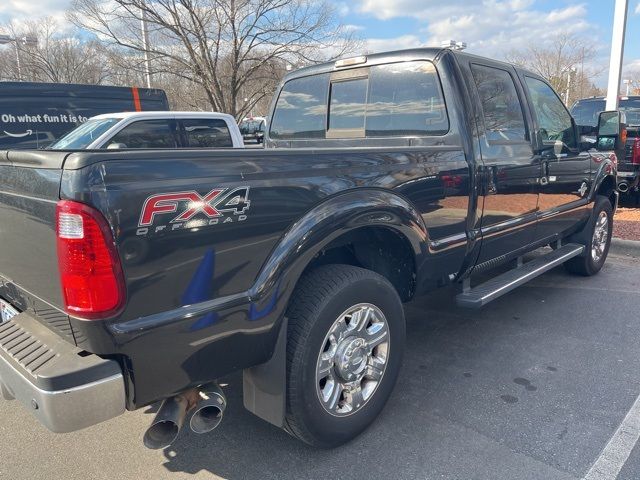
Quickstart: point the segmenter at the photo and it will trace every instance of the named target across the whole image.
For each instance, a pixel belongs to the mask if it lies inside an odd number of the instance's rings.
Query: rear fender
[[[265,263],[250,293],[252,304],[256,306],[256,311],[271,310],[275,304],[275,311],[278,321],[274,329],[273,354],[268,362],[243,371],[243,387],[244,405],[248,410],[272,424],[282,427],[286,409],[286,320],[284,316],[289,299],[301,275],[314,257],[336,238],[358,228],[375,226],[389,228],[401,234],[409,243],[413,252],[417,273],[428,252],[428,234],[422,218],[413,205],[402,197],[389,191],[376,189],[360,189],[331,197],[309,212],[290,227]]]

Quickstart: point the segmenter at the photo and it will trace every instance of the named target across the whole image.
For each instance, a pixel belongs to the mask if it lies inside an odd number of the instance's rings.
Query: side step
[[[531,280],[571,259],[583,253],[585,246],[577,244],[567,244],[544,256],[539,257],[473,288],[464,291],[456,296],[456,303],[461,307],[477,309]]]

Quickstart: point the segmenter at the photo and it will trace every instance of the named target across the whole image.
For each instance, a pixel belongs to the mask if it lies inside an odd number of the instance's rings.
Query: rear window
[[[316,139],[325,137],[328,88],[329,74],[318,75],[291,80],[284,85],[277,102],[271,126],[270,135],[272,139]]]
[[[442,135],[448,132],[449,124],[443,95],[435,66],[429,61],[417,61],[376,66],[336,72],[331,76],[327,74],[291,80],[284,87],[277,102],[271,129],[271,138],[276,139],[358,138],[365,137]]]
[[[575,120],[577,125],[597,127],[598,121],[598,116],[600,112],[605,110],[605,101],[595,100],[577,103],[572,107],[571,113]]]
[[[368,81],[366,77],[353,79],[346,81],[340,81],[332,82],[331,87],[331,94],[329,120],[329,131],[342,130],[349,130],[355,133],[360,132],[364,132],[367,101]]]
[[[135,122],[125,127],[112,138],[105,147],[105,148],[112,144],[119,144],[119,148],[133,148],[137,149],[150,148],[175,148],[178,146],[175,128],[175,122],[170,120],[162,120],[143,120]]]
[[[606,110],[606,100],[598,99],[592,100],[579,101],[571,108],[571,113],[578,125],[585,126],[597,127],[598,121],[599,113]],[[636,98],[624,98],[619,101],[619,109],[625,113],[626,119],[628,125],[636,126],[640,125],[640,99]]]
[[[182,123],[185,133],[187,146],[193,148],[216,148],[233,147],[233,142],[226,122],[221,119],[184,119]]]

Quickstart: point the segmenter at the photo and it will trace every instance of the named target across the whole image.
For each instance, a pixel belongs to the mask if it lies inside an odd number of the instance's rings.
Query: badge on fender
[[[247,219],[246,212],[250,209],[249,186],[233,188],[216,188],[203,195],[195,191],[186,191],[157,194],[148,197],[144,202],[138,224],[137,235],[146,235],[151,232],[159,232],[165,230],[174,230],[243,221]],[[174,217],[170,220],[159,223],[170,214]]]

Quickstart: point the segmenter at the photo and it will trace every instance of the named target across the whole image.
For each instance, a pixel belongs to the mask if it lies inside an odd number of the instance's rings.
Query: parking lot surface
[[[590,470],[640,394],[640,260],[625,256],[612,256],[599,276],[587,279],[568,275],[560,267],[476,312],[453,308],[455,289],[437,291],[406,306],[408,334],[404,366],[395,391],[381,416],[365,434],[342,448],[330,451],[313,450],[247,412],[242,407],[240,374],[226,378],[229,407],[221,427],[210,435],[198,436],[185,429],[173,446],[164,451],[149,451],[142,446],[142,435],[152,418],[151,409],[129,413],[110,422],[73,434],[55,435],[43,428],[17,402],[0,402],[0,478],[13,480],[62,479],[149,479],[180,478],[277,479],[333,478],[372,479],[382,478],[457,479],[580,479]],[[640,447],[636,446],[617,478],[640,479]]]

